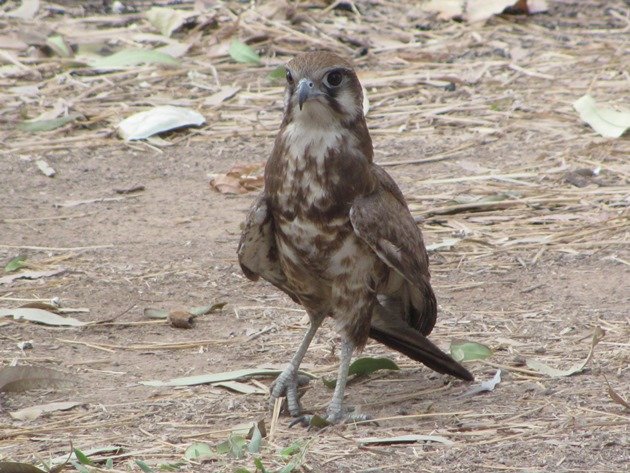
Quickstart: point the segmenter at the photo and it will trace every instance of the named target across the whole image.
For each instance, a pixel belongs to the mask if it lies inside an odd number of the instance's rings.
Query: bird
[[[343,402],[349,367],[353,354],[362,351],[369,337],[437,371],[468,381],[474,380],[472,374],[427,338],[436,323],[437,301],[430,282],[429,261],[422,234],[408,208],[403,194],[390,175],[373,161],[373,146],[363,110],[363,89],[351,62],[327,50],[300,53],[287,63],[283,118],[264,172],[264,188],[253,204],[245,220],[237,252],[239,264],[245,276],[252,281],[264,279],[285,293],[295,302],[303,306],[309,317],[309,327],[291,361],[270,386],[270,404],[285,396],[289,413],[299,419],[304,419],[298,391],[300,365],[318,329],[326,318],[331,317],[341,340],[339,355],[340,360],[334,392],[324,418],[330,423],[340,423],[351,419]]]

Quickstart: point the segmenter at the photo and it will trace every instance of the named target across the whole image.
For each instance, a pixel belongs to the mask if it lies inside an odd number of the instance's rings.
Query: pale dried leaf
[[[588,94],[583,96],[573,103],[573,106],[579,114],[581,119],[587,123],[598,133],[602,136],[609,138],[617,138],[623,135],[630,126],[630,110],[617,111],[597,104],[593,98]]]
[[[29,279],[29,280],[42,278],[47,277],[55,276],[63,273],[68,270],[65,268],[57,268],[57,269],[46,271],[33,271],[23,272],[2,277],[0,277],[0,285],[5,284],[9,284],[16,280],[21,279]]]
[[[118,126],[118,133],[123,139],[127,141],[144,139],[156,134],[166,131],[188,126],[199,126],[205,123],[205,118],[199,113],[193,110],[187,108],[171,106],[158,106],[146,111],[140,112],[130,116],[123,120]]]
[[[69,377],[64,373],[46,368],[30,366],[12,366],[10,367],[5,367],[0,370],[0,392],[23,392],[31,389],[47,387],[63,384],[69,381]]]
[[[219,91],[209,96],[204,99],[204,105],[212,107],[217,106],[229,99],[233,97],[239,92],[241,88],[239,87],[223,86]]]
[[[449,446],[454,445],[454,442],[444,437],[436,435],[427,435],[412,434],[408,435],[404,435],[391,437],[370,437],[357,439],[357,442],[366,445],[381,445],[404,444],[422,442],[432,442],[441,443]]]
[[[8,12],[7,15],[8,16],[25,20],[32,20],[35,16],[39,10],[40,4],[39,0],[22,0],[20,6],[16,9]]]
[[[36,308],[17,308],[15,309],[0,309],[0,317],[12,316],[16,320],[23,320],[53,326],[69,326],[78,327],[86,325],[87,323],[71,317],[66,317],[44,310]]]
[[[83,404],[83,402],[56,402],[33,406],[9,413],[14,419],[21,420],[27,420],[29,421],[34,420],[43,414],[58,411],[64,411]]]

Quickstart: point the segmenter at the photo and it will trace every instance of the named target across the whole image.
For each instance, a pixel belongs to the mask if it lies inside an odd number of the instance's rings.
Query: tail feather
[[[397,315],[388,311],[378,304],[373,314],[370,332],[370,337],[397,351],[404,354],[414,360],[422,363],[437,372],[451,375],[464,380],[471,381],[475,379],[468,370],[439,348],[421,333],[412,327]]]

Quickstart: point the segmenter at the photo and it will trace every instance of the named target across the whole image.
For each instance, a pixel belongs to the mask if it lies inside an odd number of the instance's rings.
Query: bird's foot
[[[333,410],[329,409],[325,418],[317,415],[304,415],[298,416],[290,423],[289,427],[292,427],[298,424],[309,429],[318,429],[337,424],[348,424],[372,420],[372,416],[368,414],[353,412],[346,412],[342,409]]]
[[[270,388],[270,394],[269,407],[272,409],[276,400],[281,397],[286,397],[286,406],[291,416],[296,417],[300,415],[302,411],[300,401],[301,394],[298,392],[298,388],[309,383],[309,377],[298,374],[296,369],[290,364],[276,379],[272,384]]]

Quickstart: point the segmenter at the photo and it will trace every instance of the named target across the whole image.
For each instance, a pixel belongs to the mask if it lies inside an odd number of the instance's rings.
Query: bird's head
[[[349,123],[363,117],[363,97],[361,85],[350,63],[346,60],[332,53],[321,51],[300,54],[290,61],[286,66],[285,120],[296,120],[300,122],[306,122],[311,125],[330,126],[338,122]]]

